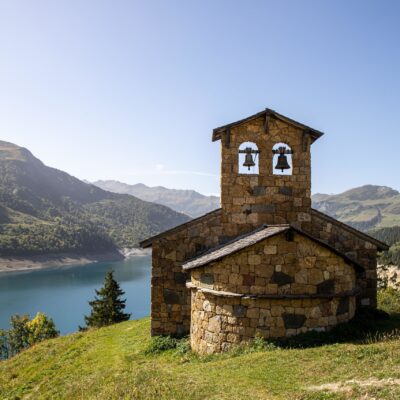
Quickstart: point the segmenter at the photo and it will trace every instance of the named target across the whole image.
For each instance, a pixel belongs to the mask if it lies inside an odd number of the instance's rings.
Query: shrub
[[[152,338],[150,343],[146,350],[145,351],[146,354],[157,354],[164,351],[174,349],[177,347],[178,340],[170,336],[157,336]]]
[[[178,339],[170,336],[157,336],[152,338],[150,343],[146,349],[144,354],[158,354],[164,351],[175,349],[177,354],[182,355],[187,353],[191,351],[189,340],[187,337],[182,338]]]
[[[48,317],[43,313],[39,312],[32,320],[27,322],[28,336],[28,344],[32,345],[46,339],[57,337],[59,334],[52,319]]]
[[[10,322],[11,327],[8,331],[4,330],[0,330],[0,359],[5,359],[15,355],[25,349],[33,345],[46,339],[57,337],[59,334],[52,319],[48,317],[44,314],[39,312],[31,321],[28,315],[21,316],[17,314],[11,317]]]
[[[176,347],[176,350],[178,354],[183,355],[189,353],[191,350],[190,342],[188,338],[186,338],[178,340]]]
[[[2,329],[0,329],[0,360],[5,359],[7,359],[10,355],[10,351],[8,341],[8,332]]]
[[[8,340],[10,351],[10,356],[14,355],[18,353],[29,346],[29,328],[28,330],[29,315],[25,315],[21,316],[17,314],[12,316],[10,320],[11,329],[8,332]]]
[[[262,336],[256,335],[253,341],[246,346],[244,346],[244,351],[247,352],[268,351],[275,350],[279,348],[273,341],[265,340]]]
[[[389,287],[389,288],[378,290],[378,303],[380,308],[390,314],[400,314],[400,290],[395,289]]]

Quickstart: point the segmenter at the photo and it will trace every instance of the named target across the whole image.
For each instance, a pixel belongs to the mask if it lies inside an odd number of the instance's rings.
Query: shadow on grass
[[[309,332],[288,338],[272,340],[271,343],[281,348],[307,348],[320,346],[337,343],[349,343],[360,344],[373,343],[393,339],[400,339],[400,314],[389,314],[384,311],[367,307],[363,307],[358,309],[355,316],[351,321],[337,325],[328,332]]]
[[[364,344],[375,343],[389,340],[400,339],[400,314],[389,314],[382,310],[366,307],[357,309],[355,317],[351,321],[337,325],[327,332],[317,332],[313,331],[286,338],[265,340],[260,337],[255,337],[251,343],[244,345],[240,345],[234,346],[229,352],[199,356],[191,351],[188,337],[178,339],[168,336],[155,336],[144,352],[145,355],[157,355],[169,350],[175,355],[184,356],[181,362],[188,362],[196,360],[203,362],[208,362],[217,359],[237,356],[258,351],[270,351],[280,349],[303,349],[341,343]]]

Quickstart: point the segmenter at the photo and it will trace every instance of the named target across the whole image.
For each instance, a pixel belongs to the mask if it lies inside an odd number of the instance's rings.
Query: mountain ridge
[[[187,221],[190,219],[183,211],[195,218],[220,207],[219,197],[203,195],[193,190],[169,189],[162,186],[150,187],[142,183],[131,185],[111,180],[103,180],[92,183],[84,182],[63,171],[47,166],[26,148],[0,140],[0,255],[40,254],[71,251],[107,251],[122,247],[135,247],[140,240]],[[389,235],[397,239],[397,229],[387,232],[381,230],[400,225],[400,192],[387,186],[373,185],[365,185],[337,194],[318,193],[312,196],[312,203],[314,208],[357,229],[367,232],[378,232],[379,236]]]
[[[315,193],[312,197],[312,207],[357,229],[365,231],[400,225],[400,192],[388,186],[367,184],[359,187],[349,189],[341,193],[335,194]],[[166,205],[171,208],[188,214],[195,218],[220,207],[218,196],[205,196],[193,190],[170,189],[162,186],[150,187],[142,183],[128,184],[115,180],[97,180],[93,184],[106,190],[117,193],[128,193],[144,200]],[[200,199],[201,205],[194,210],[196,198]]]
[[[182,212],[195,218],[214,210],[220,207],[220,201],[218,196],[206,196],[194,190],[186,189],[171,189],[161,186],[150,187],[142,183],[133,184],[129,184],[114,180],[99,180],[92,183],[94,185],[103,189],[116,193],[130,194],[143,200],[161,204],[171,208],[178,212]]]
[[[144,201],[127,194],[118,194],[109,192],[90,184],[85,183],[63,171],[47,166],[33,155],[28,149],[8,142],[0,141],[0,255],[27,255],[66,252],[105,252],[122,247],[136,247],[140,240],[187,221],[189,217],[164,206]]]
[[[326,194],[318,193],[312,196],[312,206],[316,209],[352,226],[357,229],[368,231],[374,229],[396,226],[400,225],[400,193],[396,190],[387,186],[373,185],[370,184],[350,189],[342,193],[330,195]]]

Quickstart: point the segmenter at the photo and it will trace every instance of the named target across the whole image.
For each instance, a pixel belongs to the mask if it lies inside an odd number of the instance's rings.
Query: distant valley
[[[191,218],[183,213],[174,211],[165,206],[148,202],[130,195],[112,193],[86,183],[62,171],[46,166],[27,149],[4,141],[0,141],[0,256],[22,256],[55,253],[86,253],[113,252],[119,248],[137,246],[140,240],[187,221]]]
[[[160,186],[154,187],[150,187],[140,183],[131,185],[113,180],[99,180],[92,183],[105,190],[116,193],[125,194],[129,194],[143,200],[164,205],[169,207],[176,211],[181,212],[195,218],[220,207],[220,199],[216,196],[207,196],[199,193],[193,190],[186,190],[170,189]]]

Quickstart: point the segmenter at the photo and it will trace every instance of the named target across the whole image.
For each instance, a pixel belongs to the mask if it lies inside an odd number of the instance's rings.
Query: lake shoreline
[[[88,264],[77,264],[56,266],[31,270],[24,270],[0,273],[0,329],[8,329],[11,316],[28,314],[32,319],[38,312],[42,312],[53,319],[57,329],[63,336],[77,331],[79,326],[85,326],[84,316],[89,314],[91,309],[88,302],[94,299],[97,290],[103,286],[106,274],[111,268],[114,272],[114,277],[124,292],[123,299],[126,299],[126,311],[132,314],[132,318],[137,319],[149,315],[150,311],[151,263],[151,257],[148,253],[129,257],[115,261],[106,260]],[[104,258],[108,259],[107,255],[103,253]],[[90,261],[95,257],[92,253]]]
[[[39,270],[47,268],[55,268],[64,266],[81,265],[105,261],[119,261],[133,256],[150,254],[142,249],[135,248],[131,249],[126,248],[115,251],[85,254],[71,253],[53,253],[41,255],[23,256],[14,256],[0,257],[0,274],[10,272]]]

